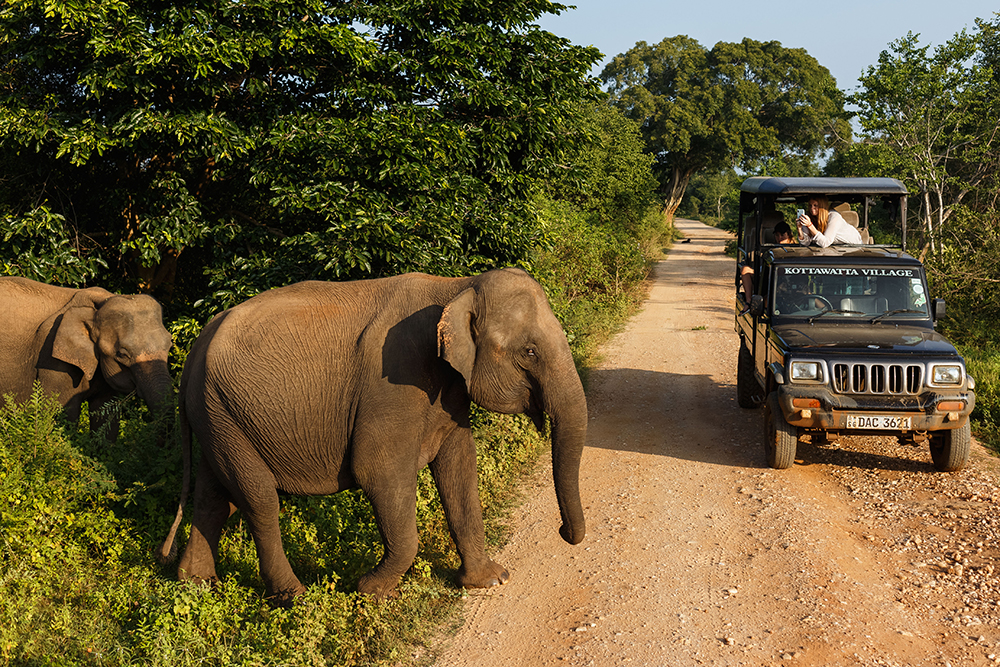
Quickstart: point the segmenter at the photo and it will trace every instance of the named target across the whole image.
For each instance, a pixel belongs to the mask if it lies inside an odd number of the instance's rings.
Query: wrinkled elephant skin
[[[185,486],[177,518],[159,556],[169,559],[186,497],[192,431],[202,451],[195,488],[191,536],[178,566],[181,579],[216,581],[215,557],[224,523],[237,508],[244,514],[255,542],[269,599],[284,606],[304,590],[285,557],[278,526],[279,493],[328,494],[360,486],[371,503],[385,547],[381,563],[359,581],[358,590],[380,597],[391,595],[417,553],[416,498],[418,470],[429,464],[461,562],[457,580],[464,587],[491,587],[507,581],[508,572],[485,556],[483,518],[477,489],[476,452],[469,424],[470,400],[497,413],[527,413],[541,428],[547,413],[552,426],[555,483],[563,525],[559,532],[569,543],[578,544],[586,533],[577,480],[587,423],[586,399],[565,336],[539,285],[522,270],[502,269],[469,278],[441,278],[418,274],[344,283],[305,282],[265,292],[223,313],[207,325],[188,356],[181,383],[181,422],[185,459]]]
[[[116,396],[135,390],[157,416],[173,410],[172,387],[167,361],[172,338],[164,326],[160,305],[152,297],[144,295],[117,295],[100,288],[75,289],[54,286],[18,277],[0,277],[0,310],[5,316],[4,326],[0,330],[0,394],[12,394],[18,402],[29,398],[36,380],[46,391],[57,394],[69,418],[77,421],[83,402],[89,402],[92,428],[97,429],[101,423],[99,409]],[[112,421],[108,437],[114,439],[118,432]]]

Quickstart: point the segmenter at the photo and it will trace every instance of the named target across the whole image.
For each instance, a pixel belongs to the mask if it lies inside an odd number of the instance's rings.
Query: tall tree
[[[665,215],[672,217],[680,203],[692,173],[705,169],[716,171],[737,167],[752,171],[767,163],[794,163],[813,160],[839,142],[850,140],[849,116],[844,110],[844,97],[830,73],[803,49],[787,49],[777,42],[758,42],[747,38],[739,43],[719,42],[709,51],[689,36],[680,35],[653,45],[642,42],[612,60],[600,75],[617,106],[640,123],[648,150],[656,156]]]
[[[542,190],[552,199],[570,202],[581,211],[594,214],[602,225],[619,224],[634,231],[656,204],[656,192],[657,184],[652,171],[653,157],[646,152],[637,124],[623,115],[619,110],[603,102],[585,106],[580,111],[579,126],[588,138],[577,150],[568,153],[564,168],[542,182]]]
[[[930,45],[919,45],[919,36],[911,33],[893,42],[880,54],[878,64],[868,68],[859,80],[861,87],[849,99],[858,109],[858,118],[868,144],[880,144],[888,149],[902,178],[914,188],[920,200],[926,249],[936,250],[943,227],[957,207],[971,194],[987,189],[995,189],[1000,148],[1000,109],[992,69],[977,61],[983,34],[963,31],[930,52]]]
[[[0,10],[0,211],[25,248],[52,259],[57,247],[81,259],[75,281],[87,280],[105,264],[107,282],[168,293],[175,283],[201,297],[204,269],[223,301],[300,278],[366,277],[416,268],[459,274],[518,260],[533,237],[524,208],[533,180],[545,176],[575,139],[573,110],[600,94],[587,72],[600,55],[595,49],[573,46],[532,23],[542,14],[565,8],[548,0],[457,0],[445,3],[314,0],[257,0],[235,3],[222,0],[78,0],[74,1],[10,0]],[[22,255],[0,257],[11,271],[31,273]]]

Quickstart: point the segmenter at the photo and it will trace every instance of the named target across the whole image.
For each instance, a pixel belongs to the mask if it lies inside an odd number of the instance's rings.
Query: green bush
[[[662,217],[651,208],[634,231],[620,225],[602,223],[594,213],[585,213],[572,204],[539,197],[535,206],[549,244],[539,250],[534,259],[533,272],[545,289],[556,316],[563,322],[576,358],[582,364],[635,305],[640,294],[639,287],[647,275],[650,258],[656,256],[669,240],[669,231],[663,228]]]
[[[1000,352],[969,345],[959,345],[960,352],[964,357],[968,372],[976,380],[976,407],[972,415],[974,432],[977,437],[995,451],[1000,452]]]
[[[104,577],[109,571],[120,572],[136,552],[134,540],[129,539],[121,521],[105,507],[115,500],[116,482],[99,463],[81,454],[68,443],[60,405],[38,388],[22,408],[7,397],[0,411],[0,534],[0,650],[6,663],[24,656],[64,656],[67,662],[84,658],[87,648],[100,644],[110,624],[103,610],[107,596]]]

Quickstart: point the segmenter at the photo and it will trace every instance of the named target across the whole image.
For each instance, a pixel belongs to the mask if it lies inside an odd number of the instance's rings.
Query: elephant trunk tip
[[[584,526],[582,524],[578,526],[571,526],[564,522],[559,529],[560,536],[568,543],[572,545],[576,545],[580,543],[584,540],[586,531]]]

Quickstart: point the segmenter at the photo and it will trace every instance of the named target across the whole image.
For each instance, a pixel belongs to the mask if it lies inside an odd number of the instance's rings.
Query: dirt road
[[[1000,527],[992,509],[998,497],[994,462],[975,443],[971,468],[951,476],[933,472],[927,450],[900,447],[890,438],[844,438],[838,447],[800,443],[797,464],[784,472],[765,467],[759,411],[740,410],[735,401],[735,367],[739,343],[733,330],[733,261],[722,253],[727,234],[696,222],[678,221],[679,230],[691,241],[677,244],[658,266],[646,306],[606,348],[604,360],[587,384],[591,422],[580,477],[589,535],[581,545],[571,547],[558,537],[558,512],[549,470],[540,470],[527,489],[528,499],[516,515],[513,541],[494,558],[510,570],[511,581],[495,590],[469,593],[462,630],[421,656],[438,667],[580,665],[953,665],[984,665],[1000,662],[999,593],[992,573]]]

